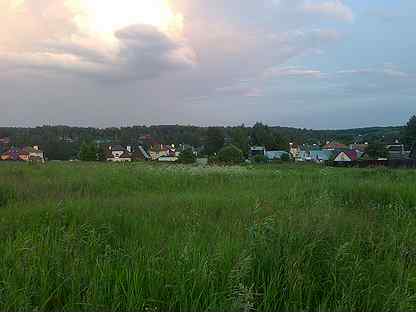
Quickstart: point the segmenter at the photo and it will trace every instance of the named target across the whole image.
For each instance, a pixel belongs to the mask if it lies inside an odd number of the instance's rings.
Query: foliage
[[[266,145],[271,149],[288,150],[288,141],[300,144],[323,142],[335,140],[346,144],[356,142],[374,142],[383,139],[387,142],[397,139],[404,128],[400,127],[379,127],[343,130],[314,130],[283,127],[269,127],[258,123],[256,128],[242,126],[234,127],[217,127],[218,134],[222,131],[222,135],[206,135],[213,131],[202,127],[171,125],[173,126],[139,126],[116,128],[107,128],[103,129],[60,126],[46,126],[31,128],[0,128],[0,137],[10,137],[14,145],[19,146],[27,145],[31,146],[36,145],[40,146],[49,160],[67,160],[77,157],[81,146],[82,142],[103,142],[110,144],[134,145],[139,142],[147,148],[153,143],[172,144],[187,144],[197,147],[202,147],[208,143],[211,154],[216,153],[224,144],[222,140],[215,142],[225,136],[231,138],[234,144],[244,152],[247,157],[249,143],[257,142],[262,145]],[[152,140],[142,140],[142,136],[149,136]]]
[[[99,146],[96,151],[97,153],[97,160],[100,161],[106,161],[107,159],[107,152],[105,147],[103,146]]]
[[[366,150],[366,153],[370,159],[387,158],[388,156],[388,152],[385,145],[380,142],[376,142],[369,144],[369,145]]]
[[[416,171],[321,168],[313,166],[296,167],[291,165],[242,167],[157,166],[137,163],[120,166],[103,163],[53,163],[38,167],[5,163],[0,166],[0,187],[8,186],[17,195],[0,208],[0,311],[293,311],[416,311],[416,264],[414,238],[416,234]]]
[[[224,132],[222,128],[215,127],[211,127],[207,129],[206,138],[206,142],[205,147],[207,156],[208,155],[213,155],[219,151],[224,145],[225,140],[224,137]]]
[[[271,128],[261,123],[256,123],[252,130],[251,141],[251,145],[256,146],[264,146],[270,150],[289,150],[289,141],[281,135],[277,133]]]
[[[192,164],[196,162],[197,158],[194,153],[192,149],[185,149],[184,151],[180,153],[180,155],[178,159],[178,162],[184,164]]]
[[[290,161],[290,155],[288,154],[282,154],[281,159],[281,161],[288,162],[286,161]]]
[[[409,147],[416,143],[416,115],[415,115],[411,117],[406,126],[404,129],[404,141]]]
[[[242,125],[242,126],[230,129],[230,134],[232,139],[233,145],[234,145],[239,148],[243,152],[245,157],[248,157],[249,147],[250,142],[249,141],[249,129]]]
[[[253,160],[254,163],[260,164],[264,163],[263,164],[268,162],[268,160],[266,156],[262,155],[258,155],[254,156],[252,160]]]
[[[84,142],[81,146],[79,155],[79,159],[82,161],[97,161],[98,159],[98,149],[95,143],[88,143]]]
[[[218,153],[218,155],[217,160],[222,163],[229,164],[238,164],[242,163],[244,159],[244,155],[242,151],[234,145],[230,144],[222,148]]]

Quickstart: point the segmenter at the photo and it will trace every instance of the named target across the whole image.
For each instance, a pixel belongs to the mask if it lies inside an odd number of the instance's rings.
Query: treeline
[[[284,127],[271,127],[258,123],[251,128],[243,125],[235,127],[203,127],[174,125],[158,126],[139,126],[116,128],[88,128],[61,126],[46,126],[31,128],[0,128],[0,138],[9,136],[14,146],[33,145],[39,145],[46,153],[49,159],[60,160],[67,160],[78,156],[82,142],[95,142],[105,144],[112,144],[133,145],[139,143],[141,137],[151,138],[155,142],[166,144],[186,144],[196,147],[205,147],[205,151],[208,155],[225,144],[232,143],[243,151],[247,151],[249,145],[263,145],[270,149],[279,149],[284,150],[288,148],[288,143],[293,142],[299,144],[307,143],[312,144],[319,143],[323,144],[327,141],[336,140],[341,143],[366,142],[372,142],[379,141],[388,143],[398,138],[406,138],[405,131],[406,127],[381,127],[345,130],[313,130]],[[407,139],[409,144],[412,139]]]

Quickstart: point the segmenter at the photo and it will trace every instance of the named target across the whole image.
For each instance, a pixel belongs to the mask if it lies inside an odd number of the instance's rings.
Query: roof
[[[403,152],[404,150],[404,145],[389,145],[391,146],[387,146],[388,151],[395,152]]]
[[[29,153],[42,153],[42,151],[38,149],[36,149],[33,147],[25,147],[21,150]]]
[[[280,158],[284,155],[288,155],[290,154],[286,151],[266,151],[266,156],[267,158],[272,160],[273,159],[282,159]]]
[[[14,148],[12,148],[3,153],[3,156],[7,156],[10,157],[11,160],[15,160],[16,161],[20,160],[20,155],[23,155],[20,149]],[[28,153],[25,155],[29,155]]]
[[[135,159],[146,159],[144,160],[150,159],[150,157],[146,151],[143,146],[139,145],[140,146],[134,147],[133,152],[131,156]]]
[[[350,147],[350,149],[354,150],[358,150],[363,152],[363,151],[367,150],[368,146],[368,144],[351,144]]]
[[[119,156],[119,158],[124,159],[131,158],[131,154],[127,152],[124,152],[123,154]]]
[[[112,145],[108,148],[112,151],[124,151],[122,152],[126,151],[126,148],[122,147],[124,146],[118,145]]]
[[[331,151],[325,150],[311,150],[310,153],[310,157],[315,160],[322,160],[327,161],[331,159],[333,153]]]
[[[336,156],[336,159],[340,154],[344,153],[351,161],[357,161],[359,157],[358,158],[358,154],[357,151],[353,150],[349,150],[347,151],[343,151],[339,152]]]
[[[340,149],[349,148],[344,144],[336,142],[331,142],[329,143],[325,145],[324,145],[323,149]]]

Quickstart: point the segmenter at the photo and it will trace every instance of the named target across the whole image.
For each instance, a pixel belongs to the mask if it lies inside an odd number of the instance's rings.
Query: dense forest
[[[298,144],[309,143],[323,143],[334,140],[344,143],[381,141],[387,143],[391,142],[403,136],[404,127],[378,127],[342,130],[321,130],[301,129],[285,127],[271,127],[258,123],[254,127],[248,127],[243,125],[236,127],[224,127],[208,128],[192,126],[169,125],[161,126],[138,126],[118,128],[87,128],[63,126],[46,126],[31,128],[0,128],[0,138],[9,137],[13,146],[38,145],[47,153],[49,159],[64,160],[76,157],[83,142],[94,142],[101,144],[119,143],[125,145],[132,145],[140,143],[143,138],[149,139],[153,142],[168,144],[188,144],[196,147],[218,145],[230,142],[244,150],[249,145],[261,144],[273,148],[286,149],[290,141]]]

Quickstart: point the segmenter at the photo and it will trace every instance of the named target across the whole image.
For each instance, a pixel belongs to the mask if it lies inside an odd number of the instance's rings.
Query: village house
[[[290,143],[289,145],[290,149],[289,147],[289,152],[292,158],[296,160],[297,158],[298,160],[301,151],[300,146],[294,143]]]
[[[327,142],[322,148],[322,150],[334,151],[339,150],[348,149],[348,146],[344,144],[336,142],[337,141],[333,141],[331,142]]]
[[[173,146],[166,145],[162,144],[155,144],[157,145],[152,145],[148,152],[149,155],[151,160],[157,161],[161,158],[165,159],[166,158],[173,158],[178,157],[176,150]]]
[[[409,156],[409,153],[406,153],[404,145],[397,142],[397,143],[389,145],[386,146],[389,156],[388,158],[394,160],[404,159],[408,157],[406,156]]]
[[[275,151],[271,150],[273,151],[266,151],[265,155],[266,157],[269,161],[278,160],[283,160],[281,159],[285,156],[283,155],[287,155],[288,159],[290,159],[290,155],[289,152],[285,151],[278,151],[280,150]]]
[[[119,145],[112,145],[108,147],[107,158],[106,156],[107,161],[112,162],[132,162],[131,149],[130,147],[124,148],[123,146]]]
[[[145,161],[150,160],[150,156],[142,145],[140,145],[135,147],[134,147],[131,156],[132,154],[132,161]]]
[[[11,148],[4,153],[2,154],[0,159],[3,161],[15,161],[36,162],[45,162],[44,152],[40,150],[38,146],[33,146],[35,147],[25,147],[21,149],[19,148]]]
[[[297,157],[293,158],[298,162],[307,162],[314,161],[314,157],[313,159],[314,154],[311,152],[316,151],[321,151],[320,147],[316,144],[311,145],[305,144],[298,146],[299,150],[298,154],[297,152]]]
[[[358,144],[360,143],[353,143],[355,144],[351,144],[349,147],[350,150],[356,150],[364,153],[366,152],[369,145],[368,143]]]
[[[360,158],[359,153],[355,150],[348,150],[344,151],[340,151],[336,156],[334,160],[335,163],[351,163],[356,161]]]
[[[309,155],[311,159],[311,161],[319,163],[323,163],[330,160],[333,156],[333,151],[327,150],[311,150]]]
[[[250,148],[249,154],[250,158],[253,158],[260,155],[261,156],[265,156],[266,152],[266,148],[263,146],[254,146]]]
[[[28,154],[29,156],[29,161],[36,162],[45,162],[45,156],[43,151],[41,150],[40,150],[39,146],[35,146],[31,147],[25,147],[21,150],[24,152]]]

